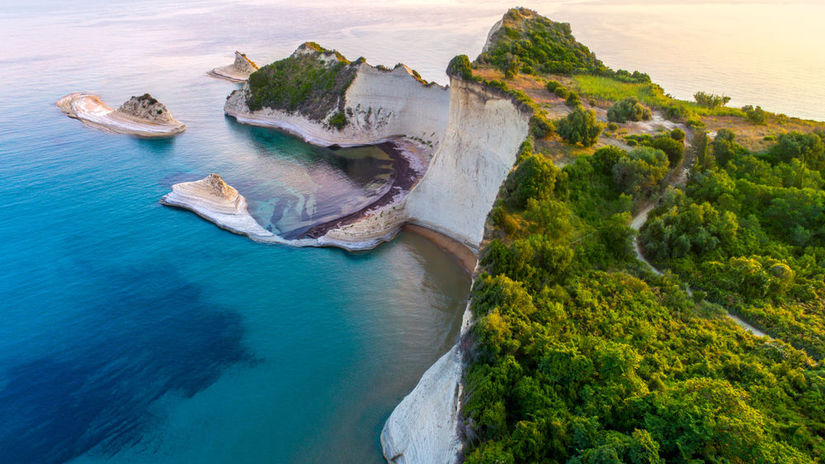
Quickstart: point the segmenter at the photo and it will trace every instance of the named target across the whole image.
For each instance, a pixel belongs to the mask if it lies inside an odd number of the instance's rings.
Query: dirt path
[[[686,155],[682,162],[669,175],[667,182],[667,186],[682,186],[686,183],[689,167],[693,162],[693,155],[690,143],[686,145]],[[643,204],[641,209],[633,218],[630,225],[637,233],[646,222],[650,212],[661,199],[661,195]],[[726,315],[741,327],[756,336],[772,338],[767,334],[759,330],[725,309]],[[649,266],[656,275],[662,275],[662,272],[654,266],[644,257],[638,235],[634,240],[634,249],[638,259]],[[683,128],[687,135],[688,140],[692,140],[694,133],[687,128]],[[693,295],[692,289],[687,285],[687,291],[689,295]]]

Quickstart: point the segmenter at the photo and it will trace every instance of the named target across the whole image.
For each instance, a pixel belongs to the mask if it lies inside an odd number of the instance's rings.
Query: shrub
[[[615,184],[620,191],[636,195],[648,196],[666,175],[668,171],[668,159],[665,153],[661,150],[650,147],[641,147],[631,150],[626,156],[619,158],[612,169]]]
[[[559,88],[563,88],[563,85],[557,81],[553,80],[547,82],[546,86],[547,90],[551,93],[553,93]]]
[[[540,110],[537,110],[531,118],[530,123],[532,135],[539,139],[543,139],[553,132],[554,128],[553,121],[548,120]]]
[[[753,107],[752,105],[748,105],[742,108],[745,113],[747,120],[755,124],[761,125],[765,124],[767,117],[767,113],[759,106]]]
[[[592,110],[586,110],[579,106],[566,116],[557,122],[557,133],[567,142],[571,144],[575,144],[579,143],[586,147],[591,146],[595,144],[604,128],[604,124],[598,121],[596,117],[596,113]]]
[[[711,94],[700,91],[694,94],[694,98],[697,103],[701,106],[712,109],[724,106],[730,101],[730,97],[719,95]]]
[[[684,149],[684,144],[667,136],[661,136],[656,138],[655,138],[651,144],[652,147],[664,151],[668,158],[670,167],[672,168],[678,165],[682,161]]]
[[[623,123],[629,120],[634,121],[649,120],[652,115],[651,110],[647,107],[639,102],[635,97],[630,97],[616,103],[608,110],[607,115],[609,121]]]
[[[465,80],[479,80],[473,74],[471,65],[467,55],[456,55],[449,63],[447,69],[447,74],[450,76],[457,76]]]
[[[681,129],[679,128],[674,128],[669,134],[671,138],[680,142],[685,140],[686,133]]]
[[[581,101],[579,96],[578,94],[574,92],[570,92],[566,99],[565,104],[570,107],[575,107],[581,105]]]
[[[337,128],[335,129],[341,130],[348,122],[346,117],[344,113],[339,111],[335,114],[329,119],[329,126]]]
[[[600,148],[593,153],[591,160],[591,165],[598,171],[609,176],[612,172],[613,166],[623,157],[627,156],[627,152],[624,150],[618,147],[610,145]]]
[[[618,130],[618,126],[619,127],[615,122],[610,122],[607,126],[607,127],[610,131],[614,131]]]
[[[567,98],[570,92],[564,87],[557,87],[554,91],[554,93],[557,97],[562,98]]]
[[[554,166],[552,162],[540,155],[533,154],[528,156],[508,178],[505,185],[508,193],[508,199],[515,207],[524,208],[530,198],[542,199],[553,192],[557,178],[561,170]]]

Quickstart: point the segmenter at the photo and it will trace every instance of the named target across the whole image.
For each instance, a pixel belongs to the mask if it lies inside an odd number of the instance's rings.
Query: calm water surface
[[[162,207],[156,202],[173,183],[219,172],[250,199],[251,211],[261,223],[288,235],[329,216],[357,209],[380,193],[388,174],[385,154],[373,149],[336,152],[309,146],[277,132],[239,125],[222,115],[223,100],[235,85],[205,77],[205,70],[230,62],[237,48],[262,64],[285,55],[308,39],[379,64],[408,63],[428,79],[445,82],[444,66],[455,53],[477,54],[491,25],[510,4],[504,2],[347,4],[318,2],[306,7],[284,2],[267,2],[53,1],[6,2],[0,12],[3,45],[0,54],[0,194],[4,200],[0,226],[0,448],[3,463],[144,463],[381,462],[377,435],[387,415],[429,365],[454,341],[470,282],[450,259],[419,237],[407,235],[366,254],[261,245],[223,231],[189,213]],[[701,89],[731,94],[735,104],[760,103],[767,109],[825,120],[825,56],[815,23],[825,12],[817,3],[753,4],[685,4],[671,1],[655,7],[626,6],[623,2],[537,2],[527,5],[573,25],[574,32],[611,66],[647,71],[672,94],[684,98]],[[190,128],[172,141],[148,141],[102,133],[62,116],[53,104],[58,97],[75,90],[92,90],[112,105],[149,90]]]

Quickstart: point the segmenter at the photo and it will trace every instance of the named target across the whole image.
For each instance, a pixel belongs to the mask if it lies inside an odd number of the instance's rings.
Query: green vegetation
[[[759,106],[754,107],[749,105],[742,108],[742,111],[745,113],[747,120],[755,124],[765,124],[767,117],[767,113]]]
[[[623,123],[629,121],[636,121],[649,120],[652,116],[650,109],[639,102],[637,98],[633,97],[628,97],[613,104],[608,110],[607,115],[608,121]]]
[[[491,217],[499,232],[483,253],[482,265],[485,272],[474,285],[472,309],[477,321],[472,330],[471,364],[466,376],[464,414],[470,425],[466,463],[569,463],[818,462],[825,454],[825,370],[814,366],[809,356],[780,341],[758,341],[718,314],[711,303],[696,303],[680,286],[675,275],[657,276],[650,273],[633,258],[629,210],[644,194],[625,194],[613,177],[628,161],[643,160],[667,171],[665,154],[649,147],[630,153],[608,146],[559,170],[550,165],[526,145]]]
[[[697,103],[698,104],[703,107],[712,109],[724,106],[730,101],[730,97],[706,93],[701,91],[694,94],[694,98]]]
[[[329,120],[329,125],[339,130],[346,126],[348,122],[345,114],[341,110],[332,116]]]
[[[649,76],[638,72],[630,73],[624,70],[614,71],[606,66],[585,46],[575,40],[569,24],[554,22],[526,8],[515,8],[508,11],[504,16],[501,28],[495,33],[489,50],[479,56],[477,61],[482,64],[489,64],[506,73],[504,77],[509,78],[520,72],[528,74],[543,73],[571,74],[576,73],[587,73],[612,77],[627,82],[649,82]]]
[[[693,286],[707,294],[708,299],[744,316],[749,321],[807,351],[817,359],[825,357],[825,204],[825,146],[818,135],[794,133],[782,135],[777,144],[765,153],[752,154],[736,143],[733,132],[725,130],[719,132],[695,167],[685,189],[669,192],[661,206],[654,210],[641,235],[646,256],[657,264],[671,269]]]
[[[579,106],[564,118],[560,119],[556,124],[556,130],[563,140],[571,144],[580,144],[586,147],[591,146],[597,142],[600,135],[604,128],[604,124],[598,121],[594,110],[586,110]]]
[[[296,54],[262,67],[248,78],[249,92],[247,99],[247,106],[254,111],[267,107],[291,112],[298,111],[316,120],[321,120],[333,110],[343,111],[344,102],[342,96],[354,78],[358,62],[352,64],[337,52],[326,50],[314,43],[306,43],[300,48],[312,53]],[[336,59],[328,65],[318,59],[318,54],[331,55]]]
[[[467,55],[456,55],[449,63],[446,72],[449,76],[456,76],[468,81],[477,81],[480,79],[473,75],[471,64]]]
[[[825,135],[776,132],[776,145],[761,153],[751,153],[740,144],[732,131],[721,127],[713,140],[701,131],[691,139],[689,161],[696,160],[685,189],[665,188],[665,181],[684,160],[686,131],[624,137],[634,148],[628,152],[615,146],[576,149],[582,153],[560,170],[548,160],[558,153],[536,153],[533,147],[559,147],[527,138],[493,209],[471,307],[476,320],[470,334],[462,413],[466,420],[465,463],[812,463],[825,461],[825,315]],[[573,93],[588,99],[619,101],[629,98],[697,127],[704,116],[734,116],[744,119],[750,111],[674,100],[650,82],[626,82],[590,70],[558,80],[572,83]],[[524,24],[516,28],[511,9],[500,32],[510,48],[481,55],[478,66],[511,64],[517,56],[521,72],[548,73],[563,61],[587,64],[586,55],[575,55],[572,35],[536,31],[534,18],[517,9]],[[591,146],[598,137],[596,115],[578,105],[569,116],[556,122],[556,131],[566,142]],[[635,257],[631,212],[656,201],[664,189],[663,198],[640,233],[646,256],[668,273],[657,275]],[[753,337],[724,316],[723,307],[741,315],[777,338]],[[489,85],[540,112],[526,95],[490,81]],[[569,53],[540,58],[549,38]],[[565,99],[571,92],[558,81],[549,80],[546,90]]]

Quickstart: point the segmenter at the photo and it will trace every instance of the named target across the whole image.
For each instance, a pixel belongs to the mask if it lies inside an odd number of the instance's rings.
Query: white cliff
[[[459,430],[461,423],[460,415],[464,361],[460,343],[470,326],[471,320],[470,303],[467,303],[463,317],[459,339],[452,348],[425,372],[412,392],[405,397],[393,411],[383,427],[380,437],[384,457],[390,464],[452,464],[458,462],[463,448],[463,444]]]
[[[79,120],[89,126],[111,132],[149,138],[168,137],[184,132],[186,126],[172,117],[165,106],[147,94],[139,97],[132,97],[117,110],[113,110],[95,95],[79,92],[67,95],[56,102],[57,106],[68,116]]]
[[[324,123],[338,110],[331,111],[322,121],[313,120],[301,113],[269,108],[251,111],[245,102],[250,88],[247,83],[228,97],[224,109],[225,113],[242,123],[279,129],[299,137],[312,144],[321,145],[357,146],[378,143],[404,135],[436,148],[447,126],[448,107],[450,98],[448,89],[435,84],[425,85],[405,66],[401,65],[390,71],[377,68],[360,62],[354,79],[344,95],[344,110],[348,123],[340,130]]]
[[[518,148],[527,135],[529,116],[514,105],[510,100],[485,89],[481,85],[452,77],[449,122],[444,139],[431,160],[429,169],[418,185],[408,196],[405,208],[410,222],[430,228],[461,242],[476,251],[483,237],[484,224],[501,185],[516,162]]]
[[[213,77],[228,80],[228,81],[238,83],[246,81],[252,73],[258,70],[258,66],[244,54],[235,50],[234,61],[232,64],[212,69],[208,74]]]
[[[164,205],[177,207],[189,210],[210,221],[222,228],[229,231],[263,241],[275,237],[272,233],[261,227],[249,213],[246,199],[234,188],[229,185],[217,174],[213,173],[201,180],[190,182],[179,183],[172,186],[172,192],[164,196],[160,201]]]

